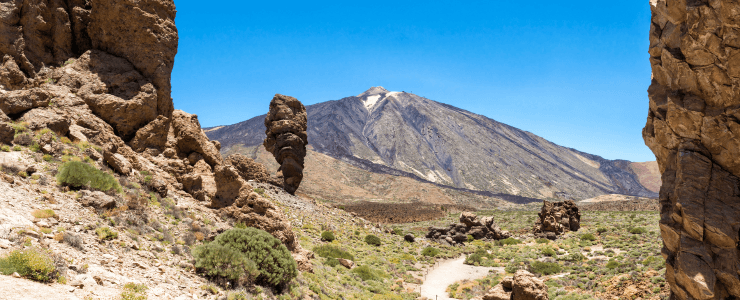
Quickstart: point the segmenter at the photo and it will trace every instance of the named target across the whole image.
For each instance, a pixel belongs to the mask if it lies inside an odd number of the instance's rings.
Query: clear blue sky
[[[372,86],[382,86],[392,91],[406,91],[471,111],[536,134],[558,144],[612,159],[639,161],[656,160],[641,138],[648,110],[647,90],[651,73],[647,54],[650,17],[649,0],[606,1],[298,1],[220,1],[216,4],[202,1],[175,0],[178,11],[176,21],[180,39],[172,80],[175,108],[199,115],[203,127],[232,124],[266,113],[272,96],[277,93],[294,96],[307,105],[359,94]]]

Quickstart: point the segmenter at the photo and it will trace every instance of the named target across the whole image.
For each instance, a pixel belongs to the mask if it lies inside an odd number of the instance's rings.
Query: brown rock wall
[[[663,254],[667,261],[667,277],[674,299],[726,299],[740,296],[740,195],[740,60],[740,1],[706,1],[652,0],[651,4],[652,16],[649,53],[653,74],[652,84],[648,90],[650,105],[647,122],[642,134],[646,144],[655,153],[662,176],[663,185],[660,191],[661,218],[660,227],[664,243]]]

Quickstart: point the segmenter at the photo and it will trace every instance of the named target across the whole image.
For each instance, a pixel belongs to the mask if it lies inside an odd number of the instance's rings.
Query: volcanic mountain
[[[359,95],[307,106],[309,143],[315,151],[372,172],[409,177],[422,181],[455,188],[492,194],[505,194],[536,198],[584,199],[606,194],[621,194],[645,197],[657,197],[655,187],[647,188],[640,182],[647,182],[635,172],[635,164],[625,160],[608,160],[596,155],[557,145],[529,132],[518,129],[483,116],[406,92],[392,92],[380,87],[373,87]],[[221,141],[223,154],[236,146],[250,148],[260,146],[265,137],[264,114],[236,124],[205,129],[208,138]]]

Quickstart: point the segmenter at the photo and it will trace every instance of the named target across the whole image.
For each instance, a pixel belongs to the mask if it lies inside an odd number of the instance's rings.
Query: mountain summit
[[[531,133],[523,131],[483,116],[406,92],[391,92],[378,85],[358,95],[308,106],[308,140],[315,150],[373,172],[401,175],[456,188],[538,198],[585,199],[604,194],[624,194],[637,196],[656,197],[656,193],[645,188],[631,167],[631,163],[623,160],[607,160],[600,157],[557,145]],[[224,152],[236,144],[250,147],[259,145],[264,137],[263,115],[243,122],[208,130],[207,136],[222,143]]]

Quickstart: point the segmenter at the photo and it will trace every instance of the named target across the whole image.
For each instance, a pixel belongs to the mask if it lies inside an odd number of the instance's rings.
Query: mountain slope
[[[613,161],[554,144],[540,137],[477,114],[404,92],[390,92],[381,87],[374,87],[359,95],[307,106],[309,142],[316,151],[344,161],[361,168],[375,172],[421,178],[438,184],[467,189],[540,198],[565,198],[582,199],[614,193],[651,197],[658,195],[642,186],[627,161]],[[263,115],[240,123],[205,130],[209,138],[221,141],[224,152],[234,145],[253,146],[260,145],[264,136]]]

